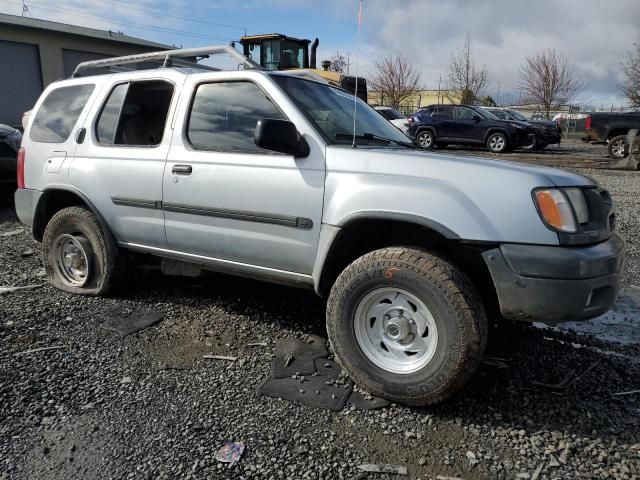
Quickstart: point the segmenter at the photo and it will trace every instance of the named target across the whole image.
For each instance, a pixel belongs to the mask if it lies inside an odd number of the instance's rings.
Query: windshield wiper
[[[354,136],[356,139],[370,141],[375,141],[380,143],[389,144],[394,143],[398,145],[402,146],[406,148],[417,148],[409,141],[405,142],[380,136],[369,132],[364,132],[363,134]],[[354,137],[353,134],[347,133],[336,133],[335,138],[338,139],[351,139]]]

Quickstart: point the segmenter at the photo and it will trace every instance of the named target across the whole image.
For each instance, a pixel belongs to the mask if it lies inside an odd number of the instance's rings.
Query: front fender
[[[558,245],[558,236],[543,225],[532,201],[531,190],[537,186],[553,185],[548,178],[532,170],[509,163],[431,153],[376,150],[362,151],[347,149],[329,148],[327,155],[327,174],[323,223],[343,227],[356,217],[396,219],[421,224],[441,233],[445,237],[473,241],[527,243]]]

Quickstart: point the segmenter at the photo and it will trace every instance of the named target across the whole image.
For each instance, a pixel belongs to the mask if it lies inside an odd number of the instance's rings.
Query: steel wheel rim
[[[491,137],[490,142],[490,146],[492,150],[499,151],[503,149],[505,144],[505,139],[501,136],[499,135],[495,135]]]
[[[611,150],[615,157],[623,157],[624,155],[625,142],[621,140],[618,140],[612,144]]]
[[[81,287],[85,285],[91,273],[91,266],[92,252],[89,240],[81,236],[75,236],[68,234],[62,234],[57,237],[53,243],[53,248],[54,268],[60,279],[69,286],[74,287]]]
[[[424,132],[419,135],[418,143],[419,143],[421,147],[427,148],[431,146],[433,142],[433,139],[431,134],[426,132]]]
[[[425,367],[432,359],[436,351],[438,340],[438,332],[434,317],[426,305],[414,295],[404,289],[385,287],[373,291],[364,296],[359,302],[354,315],[354,330],[357,343],[365,357],[381,369],[395,374],[412,374]]]

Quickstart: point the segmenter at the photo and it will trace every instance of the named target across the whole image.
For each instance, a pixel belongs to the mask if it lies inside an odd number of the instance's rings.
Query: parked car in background
[[[16,183],[16,170],[18,153],[22,139],[22,135],[20,131],[10,126],[0,124],[0,188],[8,185],[12,185]]]
[[[390,107],[384,106],[374,106],[375,110],[388,120],[405,134],[407,134],[410,124],[406,116],[402,115],[401,113],[394,109]]]
[[[626,137],[630,129],[640,129],[640,112],[618,113],[599,112],[589,113],[585,121],[585,136],[582,140],[593,143],[606,143],[608,146],[608,153],[611,159],[619,159],[624,158],[626,142]]]
[[[501,120],[489,112],[478,107],[465,105],[431,105],[416,112],[412,117],[409,129],[409,136],[416,139],[417,144],[421,148],[445,147],[449,144],[472,145],[484,145],[490,151],[496,153],[503,153],[513,149],[526,146],[531,142],[530,136],[534,134],[534,129],[529,123],[518,121],[509,121]]]
[[[481,107],[488,111],[500,119],[505,120],[510,120],[526,122],[532,125],[534,132],[531,143],[523,148],[529,150],[540,150],[545,148],[550,144],[560,144],[562,135],[561,129],[557,123],[551,120],[537,120],[531,119],[521,113],[511,109],[495,107]]]

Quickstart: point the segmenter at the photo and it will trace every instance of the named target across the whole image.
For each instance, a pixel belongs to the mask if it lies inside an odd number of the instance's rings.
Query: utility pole
[[[437,102],[439,104],[441,104],[441,74],[439,77],[438,87]]]

